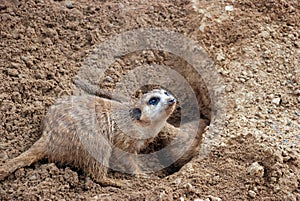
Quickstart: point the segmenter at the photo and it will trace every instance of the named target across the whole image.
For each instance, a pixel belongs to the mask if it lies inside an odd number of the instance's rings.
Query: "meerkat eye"
[[[148,102],[149,105],[157,105],[159,103],[160,99],[159,97],[152,97]]]

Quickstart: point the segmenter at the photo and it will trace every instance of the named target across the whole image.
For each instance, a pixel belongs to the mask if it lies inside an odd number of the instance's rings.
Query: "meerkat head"
[[[165,123],[165,122],[172,113],[174,110],[176,106],[176,100],[173,95],[170,94],[170,93],[163,89],[155,89],[143,95],[141,98],[134,106],[131,110],[130,113],[132,119],[145,126]]]

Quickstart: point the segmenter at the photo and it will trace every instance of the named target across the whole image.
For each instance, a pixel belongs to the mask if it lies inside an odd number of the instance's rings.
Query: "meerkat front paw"
[[[104,187],[110,186],[118,188],[123,188],[130,187],[130,184],[126,182],[120,180],[107,178],[98,178],[100,179],[95,179],[95,182],[99,184]]]

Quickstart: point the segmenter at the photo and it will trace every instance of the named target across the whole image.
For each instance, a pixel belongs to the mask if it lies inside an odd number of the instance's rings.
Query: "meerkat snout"
[[[177,101],[176,100],[174,97],[173,99],[171,99],[167,102],[171,105],[173,104]]]

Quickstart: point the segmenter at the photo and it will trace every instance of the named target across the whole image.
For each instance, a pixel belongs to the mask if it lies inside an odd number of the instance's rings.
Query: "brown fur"
[[[129,111],[132,106],[112,100],[101,98],[94,96],[71,96],[60,100],[50,108],[43,122],[43,132],[41,138],[28,150],[17,157],[7,161],[4,165],[0,167],[0,181],[19,168],[29,165],[43,158],[47,158],[51,161],[64,164],[71,164],[76,167],[83,169],[85,173],[89,174],[95,181],[103,185],[121,186],[122,184],[118,181],[113,180],[106,177],[107,169],[109,165],[110,159],[116,147],[126,152],[137,154],[149,144],[154,138],[142,139],[139,140],[123,133],[123,130],[119,128],[114,118],[118,118],[121,123],[130,127],[132,132],[138,132],[139,127],[143,126],[145,122],[150,122],[150,131],[157,127],[157,122],[152,122],[147,116],[143,116],[143,108],[141,119],[133,119],[129,125],[130,121],[122,118],[123,112]],[[165,116],[162,120],[163,125],[174,109],[176,104],[170,105],[164,107]],[[145,107],[145,99],[152,95],[151,93],[157,93],[152,91],[144,96],[133,106],[137,107]],[[139,173],[139,168],[136,163],[129,164],[134,173]],[[94,155],[98,157],[96,161]],[[114,156],[115,160],[119,156]],[[115,117],[111,114],[117,114]],[[138,135],[144,134],[140,132]]]

